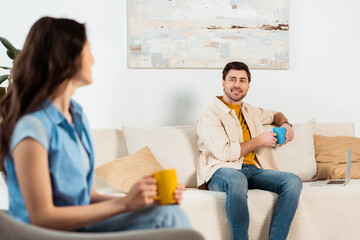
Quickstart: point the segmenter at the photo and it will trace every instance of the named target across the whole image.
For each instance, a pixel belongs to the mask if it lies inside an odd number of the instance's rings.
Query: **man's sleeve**
[[[274,116],[277,112],[277,111],[262,109],[264,108],[258,108],[252,107],[253,109],[253,113],[256,114],[257,118],[259,119],[263,126],[264,125],[272,124],[274,120]]]
[[[241,150],[240,146],[240,142],[230,142],[230,141],[221,122],[221,121],[218,117],[203,115],[199,120],[197,126],[197,133],[199,138],[201,142],[203,142],[206,147],[211,153],[214,157],[221,161],[229,162],[230,161],[237,161],[240,157]]]

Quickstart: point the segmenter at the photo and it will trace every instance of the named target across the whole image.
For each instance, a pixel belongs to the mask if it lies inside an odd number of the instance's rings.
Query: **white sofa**
[[[174,151],[174,159],[179,158],[177,151],[182,155],[181,146],[186,146],[192,148],[194,152],[192,159],[188,159],[165,162],[160,162],[164,168],[176,167],[180,182],[184,183],[187,189],[184,193],[184,198],[181,206],[187,213],[193,226],[209,240],[232,239],[225,211],[225,201],[226,197],[224,193],[197,189],[195,185],[197,160],[196,131],[195,127],[166,127],[164,128],[148,128],[138,129],[134,128],[114,129],[98,129],[92,130],[96,156],[96,167],[108,162],[128,155],[129,144],[132,152],[144,145],[148,145],[155,157],[163,158],[161,147],[166,151]],[[305,182],[296,214],[290,230],[288,239],[299,239],[304,240],[309,239],[360,239],[360,228],[356,226],[360,216],[360,180],[352,180],[348,186],[334,186],[318,187],[310,186],[310,182]],[[250,239],[267,239],[269,226],[273,207],[276,201],[277,195],[269,192],[258,190],[249,190],[248,199],[250,215],[250,222],[249,235]],[[327,136],[354,136],[354,125],[350,123],[315,123],[312,133]],[[105,194],[124,195],[120,191],[109,185],[99,177],[95,177],[95,185],[98,191]],[[183,135],[182,142],[166,143],[174,140],[170,138],[175,134]]]

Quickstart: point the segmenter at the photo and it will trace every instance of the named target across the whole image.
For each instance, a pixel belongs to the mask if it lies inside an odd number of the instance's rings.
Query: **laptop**
[[[348,184],[350,182],[351,172],[351,163],[352,153],[352,149],[350,149],[347,151],[346,160],[346,175],[345,179],[333,179],[322,181],[317,181],[311,184],[313,186],[317,186],[334,185],[340,185],[344,186]]]

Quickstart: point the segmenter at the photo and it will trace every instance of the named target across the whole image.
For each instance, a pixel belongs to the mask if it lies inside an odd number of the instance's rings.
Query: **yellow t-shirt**
[[[251,136],[246,122],[241,112],[240,105],[235,105],[229,104],[223,101],[221,97],[222,102],[228,107],[231,109],[235,110],[235,112],[238,117],[239,121],[240,121],[243,133],[243,141],[245,142],[250,140],[251,138]],[[255,165],[255,151],[251,152],[247,155],[244,158],[243,164],[250,164]]]

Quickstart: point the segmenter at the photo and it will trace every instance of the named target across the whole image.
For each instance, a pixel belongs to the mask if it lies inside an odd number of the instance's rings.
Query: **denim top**
[[[52,102],[48,98],[40,108],[40,109],[21,118],[17,123],[11,138],[10,147],[10,153],[5,160],[5,164],[6,175],[9,192],[9,214],[14,217],[24,222],[31,223],[29,217],[18,183],[13,159],[12,152],[19,142],[28,137],[32,138],[44,146],[48,153],[49,168],[52,190],[52,195],[54,206],[65,206],[86,205],[90,203],[94,169],[94,153],[88,121],[82,111],[81,106],[71,99],[70,112],[73,118],[74,125],[72,126]],[[85,152],[91,169],[84,167]],[[77,142],[80,140],[81,144]]]

